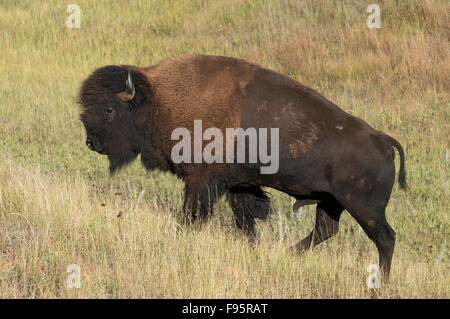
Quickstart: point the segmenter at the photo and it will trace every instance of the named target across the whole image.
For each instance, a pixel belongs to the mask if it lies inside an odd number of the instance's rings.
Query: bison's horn
[[[128,101],[132,100],[135,94],[135,88],[132,79],[131,74],[131,70],[128,70],[128,77],[126,81],[126,88],[124,92],[119,93],[119,97],[124,101]]]
[[[128,76],[126,88],[127,94],[133,94],[133,93],[135,89],[134,90],[134,85],[132,81],[131,74],[131,70],[128,71]]]

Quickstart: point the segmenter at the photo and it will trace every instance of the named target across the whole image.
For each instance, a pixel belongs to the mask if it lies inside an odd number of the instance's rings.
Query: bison
[[[270,199],[262,187],[274,188],[296,198],[295,209],[303,205],[317,204],[315,226],[312,232],[295,246],[300,253],[319,244],[337,233],[341,214],[345,208],[356,220],[378,249],[380,265],[386,280],[389,275],[396,235],[386,220],[385,212],[395,180],[394,147],[400,154],[399,185],[406,190],[405,157],[402,146],[393,138],[371,127],[364,121],[347,113],[314,90],[286,76],[241,59],[229,57],[193,54],[169,58],[155,65],[147,67],[109,65],[96,70],[83,82],[79,95],[79,102],[82,107],[80,118],[85,127],[87,136],[86,143],[91,150],[108,156],[111,174],[140,155],[145,168],[172,172],[185,182],[184,214],[186,223],[196,219],[205,221],[212,212],[213,205],[222,194],[226,196],[235,216],[236,226],[254,237],[255,218],[265,219],[271,211]],[[260,168],[265,164],[260,160],[253,162],[174,162],[171,151],[178,141],[173,138],[173,131],[182,127],[193,133],[195,120],[202,120],[203,127],[216,128],[224,132],[229,128],[278,128],[278,170],[272,174],[262,174]],[[246,145],[247,157],[250,151]]]

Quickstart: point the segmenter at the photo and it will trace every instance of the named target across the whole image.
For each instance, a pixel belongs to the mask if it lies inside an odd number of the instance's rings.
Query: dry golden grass
[[[59,1],[0,1],[0,232],[0,298],[152,297],[203,298],[365,298],[373,296],[366,285],[367,266],[378,261],[377,249],[348,214],[343,215],[339,234],[300,258],[287,249],[310,232],[314,221],[314,207],[307,207],[305,218],[289,213],[293,201],[286,195],[271,191],[276,211],[269,221],[258,223],[260,242],[254,247],[249,246],[244,236],[235,230],[230,209],[222,198],[216,207],[214,218],[204,226],[182,229],[178,224],[182,198],[182,184],[171,175],[145,171],[137,162],[112,179],[108,177],[106,159],[87,150],[84,144],[84,130],[78,116],[76,97],[80,83],[94,68],[109,64],[149,65],[169,56],[193,52],[241,57],[287,74],[316,89],[344,109],[398,139],[406,149],[409,190],[404,192],[395,187],[387,212],[388,220],[397,233],[390,285],[378,290],[378,296],[389,298],[448,298],[450,283],[448,274],[449,148],[449,3],[445,1],[379,1],[382,17],[382,29],[368,29],[366,6],[359,1],[271,1],[267,0],[199,1],[77,1],[82,11],[81,29],[70,29],[65,26],[67,3]],[[81,270],[81,289],[69,289],[66,283],[69,264],[78,264]]]

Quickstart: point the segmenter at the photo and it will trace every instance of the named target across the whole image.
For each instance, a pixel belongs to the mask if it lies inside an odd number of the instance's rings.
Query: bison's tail
[[[399,184],[402,189],[407,189],[406,175],[405,168],[405,156],[403,148],[399,142],[392,137],[383,133],[384,136],[387,140],[390,145],[396,148],[400,156],[400,168],[398,180]]]

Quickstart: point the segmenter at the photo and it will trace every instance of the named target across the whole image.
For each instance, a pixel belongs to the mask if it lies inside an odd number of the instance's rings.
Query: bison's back
[[[366,174],[375,175],[377,169],[372,168],[378,161],[381,170],[386,160],[392,161],[392,150],[379,133],[365,122],[344,111],[317,92],[282,74],[262,68],[258,68],[253,79],[248,84],[241,107],[241,124],[244,128],[253,127],[279,128],[279,143],[280,169],[277,175],[272,177],[275,184],[284,185],[295,185],[305,186],[305,192],[312,191],[330,191],[342,183],[340,175],[357,177]]]
[[[185,55],[168,59],[148,69],[148,74],[151,83],[155,83],[152,88],[156,104],[159,108],[160,120],[166,123],[173,123],[179,127],[192,128],[194,120],[203,120],[203,127],[215,127],[223,129],[227,127],[240,127],[240,103],[244,94],[244,89],[254,75],[254,71],[258,66],[240,59],[219,56],[197,55]]]
[[[159,131],[170,148],[176,142],[169,139],[174,128],[183,127],[189,129],[193,135],[194,120],[202,120],[203,130],[210,127],[220,128],[225,135],[226,128],[279,128],[280,170],[276,178],[297,176],[301,184],[315,185],[319,172],[323,175],[330,162],[336,163],[336,156],[340,157],[344,163],[346,158],[360,154],[361,159],[365,159],[372,146],[370,136],[378,134],[367,123],[345,112],[317,92],[286,76],[240,59],[218,56],[196,55],[187,55],[167,59],[147,70],[157,108]],[[323,182],[327,179],[320,179],[322,184],[315,186],[324,188]],[[289,178],[285,178],[286,182],[294,182]]]

